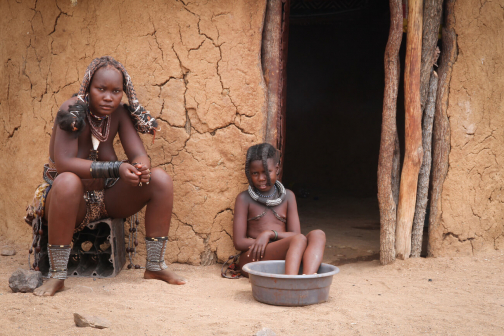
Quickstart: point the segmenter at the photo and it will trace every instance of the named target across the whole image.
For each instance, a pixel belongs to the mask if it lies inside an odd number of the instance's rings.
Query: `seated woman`
[[[303,274],[316,274],[322,260],[326,241],[324,232],[320,230],[313,230],[305,236],[301,233],[296,201],[294,193],[286,189],[277,178],[279,171],[279,161],[277,150],[267,142],[249,147],[246,158],[245,171],[249,184],[248,190],[241,193],[237,196],[235,204],[233,241],[236,249],[242,252],[240,256],[238,265],[240,268],[251,261],[268,260],[285,260],[285,274],[292,275],[297,275],[299,271],[301,262],[303,263]]]
[[[167,269],[164,259],[164,255],[172,212],[173,188],[171,177],[161,168],[151,168],[149,159],[137,131],[155,135],[157,123],[139,103],[129,76],[122,64],[111,57],[106,56],[93,60],[87,69],[78,95],[64,102],[57,114],[49,145],[49,163],[44,166],[44,183],[37,188],[34,200],[27,210],[26,222],[34,225],[35,233],[42,234],[42,224],[36,228],[36,223],[48,222],[49,280],[34,291],[34,295],[53,295],[64,287],[73,234],[82,229],[89,223],[106,217],[124,218],[139,212],[146,204],[145,222],[147,261],[144,275],[145,279],[158,279],[173,284],[185,284],[181,278]],[[129,162],[118,161],[112,144],[118,133]],[[120,104],[124,92],[127,96],[130,106]],[[35,252],[39,252],[40,248],[35,240]],[[33,268],[38,270],[37,257]]]

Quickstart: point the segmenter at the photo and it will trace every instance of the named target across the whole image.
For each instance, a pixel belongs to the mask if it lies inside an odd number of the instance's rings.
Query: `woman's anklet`
[[[53,278],[61,280],[65,280],[67,277],[67,267],[70,255],[71,249],[71,245],[58,245],[48,244],[48,250],[50,267],[48,275],[48,278]]]
[[[166,236],[164,237],[147,237],[145,238],[147,254],[146,266],[146,270],[151,271],[160,271],[165,269],[169,267],[165,263],[164,258],[168,237]]]

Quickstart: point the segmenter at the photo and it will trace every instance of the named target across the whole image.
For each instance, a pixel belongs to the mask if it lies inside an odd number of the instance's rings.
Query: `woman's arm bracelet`
[[[90,173],[93,178],[115,178],[119,177],[119,167],[124,162],[120,161],[93,161],[90,168]]]

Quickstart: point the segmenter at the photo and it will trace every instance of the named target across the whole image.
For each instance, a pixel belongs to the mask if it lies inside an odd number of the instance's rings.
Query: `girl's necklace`
[[[278,190],[277,186],[276,185],[275,183],[273,191],[270,195],[265,195],[261,193],[256,189],[255,190],[256,194],[260,196],[261,197],[266,198],[270,198],[276,195],[276,194]]]
[[[87,117],[90,127],[92,134],[101,142],[107,141],[109,135],[111,120],[110,116],[100,117],[96,116],[88,109]]]
[[[266,199],[263,197],[259,195],[253,190],[252,186],[249,185],[248,190],[248,192],[250,196],[253,200],[262,204],[264,204],[269,207],[273,207],[278,205],[280,204],[285,200],[286,196],[286,190],[282,183],[281,182],[277,180],[275,184],[275,185],[278,189],[279,196],[277,198],[273,199]],[[277,192],[273,193],[277,195]]]

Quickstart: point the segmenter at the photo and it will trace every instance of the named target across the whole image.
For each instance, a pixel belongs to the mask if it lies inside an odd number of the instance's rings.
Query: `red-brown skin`
[[[170,224],[173,200],[173,185],[171,177],[161,168],[150,169],[150,162],[142,142],[133,125],[129,113],[121,103],[123,92],[123,77],[121,72],[112,67],[104,67],[95,72],[89,90],[90,109],[93,114],[99,116],[111,115],[111,126],[108,140],[99,145],[98,161],[118,161],[113,146],[113,139],[118,133],[129,162],[142,163],[136,166],[124,162],[120,167],[120,179],[112,188],[105,190],[105,205],[110,218],[125,218],[131,216],[147,205],[145,217],[146,236],[151,237],[167,236]],[[90,172],[91,161],[87,159],[92,146],[90,129],[88,123],[77,139],[70,133],[62,130],[54,123],[49,153],[56,163],[58,174],[46,199],[45,216],[48,222],[49,244],[70,245],[75,227],[83,221],[86,213],[86,204],[83,197],[84,192],[88,190],[102,190],[104,186],[104,179],[92,179]],[[185,284],[184,280],[167,269],[159,272],[145,271],[144,275],[145,279],[158,279],[173,284]],[[35,290],[33,294],[51,296],[64,287],[64,280],[49,279],[45,284]],[[75,103],[78,98],[74,97],[64,103],[59,110],[68,110],[68,106]]]
[[[324,231],[318,230],[312,231],[305,236],[301,233],[296,201],[294,193],[287,189],[286,199],[283,203],[273,208],[279,215],[287,218],[287,223],[278,220],[271,211],[267,210],[265,215],[258,220],[250,221],[246,220],[261,214],[266,210],[266,206],[254,201],[246,190],[237,196],[235,204],[233,240],[236,249],[242,251],[239,261],[240,268],[248,262],[263,260],[286,260],[285,274],[294,275],[298,274],[301,262],[303,262],[303,274],[315,274],[320,266],[324,251],[326,239]],[[273,187],[277,179],[279,168],[273,159],[268,159],[268,169],[266,173],[261,160],[252,161],[250,165],[250,172],[253,185],[262,195],[270,195],[273,191]],[[278,241],[270,242],[276,236],[272,230],[278,231]],[[271,180],[271,186],[267,185],[267,173]]]

